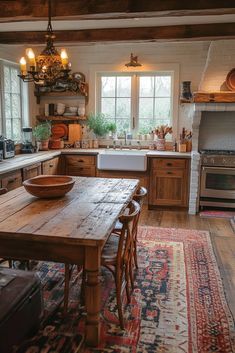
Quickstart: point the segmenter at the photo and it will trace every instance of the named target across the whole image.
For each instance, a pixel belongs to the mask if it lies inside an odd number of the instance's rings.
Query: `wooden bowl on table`
[[[25,188],[28,192],[34,196],[41,198],[54,198],[61,197],[63,196],[73,188],[75,181],[72,177],[68,176],[56,175],[41,175],[27,180],[23,182],[23,184]]]

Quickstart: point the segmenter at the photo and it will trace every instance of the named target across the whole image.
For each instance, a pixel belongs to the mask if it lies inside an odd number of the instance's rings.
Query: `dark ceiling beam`
[[[83,0],[52,0],[52,13],[53,19],[69,18],[78,19],[97,19],[120,18],[125,18],[159,16],[174,16],[197,15],[207,15],[211,14],[218,15],[235,13],[235,0],[199,0],[195,1],[181,0],[144,0]],[[48,0],[1,0],[1,5],[0,22],[15,21],[25,21],[46,19],[48,15]]]
[[[125,42],[129,41],[133,42],[144,41],[174,41],[197,40],[205,40],[228,39],[235,38],[235,23],[217,23],[215,24],[180,25],[171,26],[127,28],[114,28],[100,29],[78,30],[73,30],[55,31],[56,37],[56,42],[79,43],[114,42]],[[45,43],[45,32],[37,31],[26,32],[0,32],[0,44],[41,44]]]

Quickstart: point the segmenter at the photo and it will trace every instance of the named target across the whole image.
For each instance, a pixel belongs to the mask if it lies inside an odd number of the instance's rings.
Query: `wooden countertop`
[[[35,163],[42,162],[61,155],[66,154],[91,154],[96,155],[105,150],[106,149],[76,149],[69,149],[42,151],[37,153],[29,154],[21,154],[17,155],[13,158],[5,159],[0,163],[0,175],[6,173],[20,169],[31,165]],[[155,157],[178,158],[191,158],[191,152],[182,153],[178,152],[168,151],[163,151],[149,150],[145,149],[147,157]]]

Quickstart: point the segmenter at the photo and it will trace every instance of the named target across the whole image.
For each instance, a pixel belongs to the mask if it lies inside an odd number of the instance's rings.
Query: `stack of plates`
[[[66,112],[62,115],[65,116],[76,116],[77,114],[69,112]]]

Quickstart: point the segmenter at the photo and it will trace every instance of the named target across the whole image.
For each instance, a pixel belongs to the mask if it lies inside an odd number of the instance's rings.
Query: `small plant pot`
[[[50,148],[48,146],[49,144],[49,140],[42,140],[41,142],[40,140],[39,150],[42,151],[46,151]]]
[[[165,139],[160,139],[158,138],[156,142],[156,149],[159,151],[165,151],[166,143],[165,144]]]

